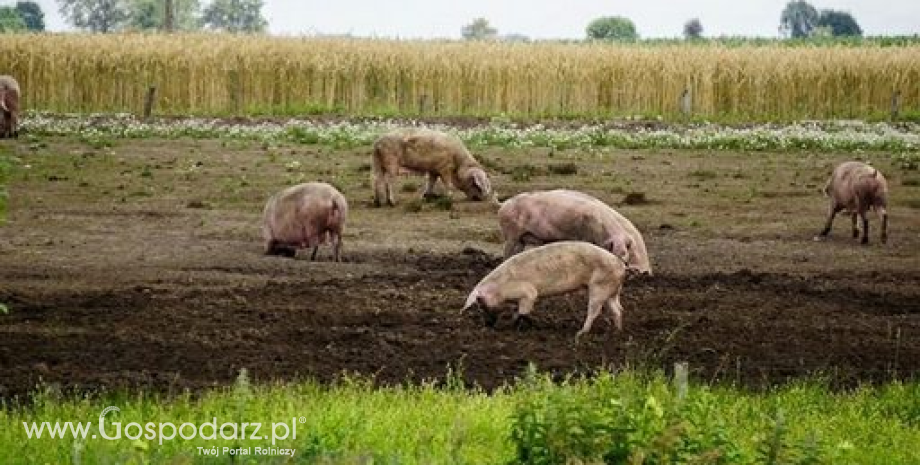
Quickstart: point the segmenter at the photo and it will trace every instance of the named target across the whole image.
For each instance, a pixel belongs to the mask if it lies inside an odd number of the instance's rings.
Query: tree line
[[[205,29],[233,32],[265,32],[267,21],[262,14],[263,0],[213,0],[204,7],[199,0],[57,0],[61,13],[67,22],[78,29],[101,33],[134,30],[191,31]],[[819,10],[804,0],[790,0],[780,14],[779,32],[782,36],[792,38],[862,36],[862,30],[853,16],[848,12],[829,9]],[[18,1],[14,7],[0,7],[0,32],[33,31],[45,31],[44,14],[40,6],[35,1]],[[591,21],[586,28],[586,38],[596,40],[634,41],[640,39],[635,24],[628,18],[621,16],[604,16]],[[460,30],[464,39],[477,40],[499,39],[509,41],[528,41],[528,37],[518,34],[501,35],[485,18],[477,18]],[[682,33],[686,39],[701,39],[705,30],[699,18],[691,18],[684,25]]]
[[[77,29],[100,33],[131,31],[163,30],[168,31],[192,31],[205,29],[232,32],[244,32],[253,33],[264,32],[268,23],[262,14],[263,0],[214,0],[203,6],[199,0],[57,0],[60,12],[66,21]],[[12,32],[27,31],[40,32],[45,30],[44,13],[35,1],[18,1],[14,7],[0,7],[0,32]]]
[[[779,33],[784,37],[797,39],[812,37],[833,37],[862,36],[862,30],[853,16],[848,12],[829,9],[819,10],[805,0],[790,0],[780,14]],[[635,25],[629,18],[621,16],[605,16],[593,20],[586,26],[586,39],[593,40],[635,41],[640,38]],[[460,31],[465,39],[481,40],[486,39],[506,39],[513,38],[519,40],[527,38],[519,35],[499,36],[497,29],[491,26],[485,18],[478,18]],[[702,39],[704,31],[700,18],[691,18],[683,26],[682,34],[687,40]]]

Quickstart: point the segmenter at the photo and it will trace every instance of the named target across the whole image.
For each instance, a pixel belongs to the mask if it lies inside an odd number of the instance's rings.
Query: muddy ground
[[[615,332],[602,320],[579,344],[573,339],[586,314],[585,294],[539,300],[531,326],[515,328],[505,312],[494,329],[485,326],[480,315],[458,313],[468,291],[498,262],[501,246],[493,209],[455,197],[453,205],[417,202],[421,178],[401,178],[397,208],[371,209],[368,150],[214,141],[126,140],[84,143],[72,138],[5,141],[2,149],[20,159],[11,179],[8,222],[0,228],[0,299],[10,310],[0,317],[0,398],[21,397],[41,384],[79,391],[141,388],[170,393],[230,384],[244,366],[258,382],[313,377],[327,382],[344,373],[368,375],[384,383],[440,379],[453,367],[468,381],[489,389],[515,379],[529,362],[560,376],[603,368],[646,367],[668,369],[675,361],[688,361],[694,378],[761,386],[818,373],[840,384],[917,377],[920,362],[920,173],[898,169],[884,154],[862,154],[888,174],[892,191],[890,244],[880,245],[876,228],[870,246],[859,246],[849,236],[847,218],[839,218],[830,241],[812,242],[827,206],[819,191],[832,166],[853,154],[593,150],[480,149],[501,197],[536,188],[565,187],[583,189],[615,205],[644,232],[656,276],[628,282],[623,295],[625,331]],[[306,179],[331,181],[348,196],[352,208],[345,235],[344,263],[330,263],[331,251],[322,249],[320,262],[262,256],[258,229],[262,205],[271,192]],[[623,204],[630,194],[644,194],[645,202]]]

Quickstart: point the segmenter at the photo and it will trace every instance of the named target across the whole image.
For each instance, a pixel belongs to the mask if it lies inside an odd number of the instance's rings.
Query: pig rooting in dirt
[[[435,196],[434,187],[438,179],[442,180],[449,192],[451,188],[458,188],[471,200],[488,200],[494,198],[490,181],[484,169],[459,139],[451,135],[429,129],[419,128],[411,128],[393,131],[378,138],[374,143],[372,161],[373,170],[374,204],[379,207],[384,201],[388,205],[394,205],[392,186],[395,177],[402,171],[419,174],[427,175],[427,182],[424,194],[425,198]]]
[[[835,168],[824,189],[824,193],[829,199],[828,215],[824,228],[814,240],[821,240],[827,237],[831,230],[833,221],[837,213],[845,210],[851,215],[852,223],[852,237],[856,239],[859,235],[857,224],[857,215],[862,221],[862,244],[869,244],[869,229],[868,210],[873,208],[881,219],[881,232],[880,239],[882,243],[887,242],[887,228],[888,224],[887,209],[888,186],[885,177],[875,168],[861,162],[852,161],[842,163]]]
[[[327,183],[313,182],[292,186],[272,196],[266,204],[263,213],[262,231],[265,247],[265,254],[294,257],[298,248],[314,248],[310,260],[315,260],[319,245],[331,240],[334,252],[334,261],[339,262],[342,242],[342,234],[348,212],[348,205],[346,199],[337,189]]]
[[[601,314],[603,307],[609,311],[618,330],[622,329],[622,307],[619,298],[627,273],[627,268],[622,260],[601,248],[587,242],[563,241],[546,245],[525,251],[505,261],[479,282],[468,296],[463,310],[479,305],[488,309],[493,309],[509,301],[517,301],[518,308],[513,321],[530,314],[538,297],[563,294],[586,288],[588,292],[588,311],[583,327],[576,335],[576,339],[589,332],[595,319]]]

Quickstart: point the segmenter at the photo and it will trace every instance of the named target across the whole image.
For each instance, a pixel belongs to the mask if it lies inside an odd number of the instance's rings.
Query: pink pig
[[[868,244],[869,231],[868,212],[870,208],[875,210],[881,219],[881,230],[880,239],[883,244],[887,241],[887,228],[888,224],[887,209],[888,186],[885,178],[877,169],[861,162],[852,161],[842,163],[833,170],[832,174],[823,191],[830,199],[828,215],[824,228],[814,240],[825,239],[830,232],[834,218],[839,211],[846,210],[851,214],[853,239],[858,237],[857,216],[862,219],[863,232],[861,243]]]
[[[262,232],[265,243],[265,254],[295,257],[297,248],[314,248],[310,260],[315,260],[319,244],[326,243],[327,238],[331,239],[334,250],[334,261],[339,262],[342,239],[342,233],[348,212],[348,205],[344,196],[332,186],[325,183],[314,182],[301,184],[287,188],[271,197],[264,208],[263,217]]]
[[[498,212],[499,222],[505,242],[504,253],[505,260],[522,251],[527,245],[539,245],[566,240],[581,241],[594,244],[618,256],[632,268],[643,273],[651,273],[648,257],[642,237],[631,222],[598,199],[577,191],[560,190],[538,191],[520,194],[504,202]]]
[[[492,310],[509,301],[515,301],[519,305],[513,321],[529,316],[538,297],[564,294],[587,288],[588,292],[588,312],[582,328],[577,334],[577,338],[589,332],[595,319],[600,316],[604,307],[608,310],[617,329],[622,329],[622,318],[623,308],[620,302],[620,294],[627,275],[631,273],[623,261],[601,248],[589,243],[578,241],[561,241],[531,249],[512,257],[501,264],[480,281],[470,293],[462,311],[478,305]]]

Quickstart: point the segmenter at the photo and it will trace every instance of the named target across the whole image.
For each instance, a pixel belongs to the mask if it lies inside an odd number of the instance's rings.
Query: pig
[[[5,138],[18,137],[18,123],[20,108],[20,88],[17,82],[12,76],[6,75],[0,75],[0,138]]]
[[[561,241],[531,249],[516,255],[505,261],[480,281],[469,294],[462,311],[478,305],[491,310],[507,301],[517,301],[518,308],[514,318],[515,323],[521,316],[529,316],[538,297],[564,294],[587,287],[589,300],[587,316],[582,328],[576,335],[576,339],[589,332],[595,319],[601,314],[603,306],[609,309],[617,330],[622,330],[622,317],[623,309],[619,297],[628,272],[625,263],[613,254],[593,244],[579,241]]]
[[[881,232],[880,239],[882,243],[887,243],[887,228],[888,224],[887,209],[888,188],[886,179],[879,170],[861,162],[849,161],[838,165],[833,171],[824,189],[824,193],[830,200],[827,220],[823,229],[814,240],[823,240],[828,236],[831,230],[833,221],[838,212],[845,210],[851,214],[852,222],[852,237],[856,238],[860,235],[857,226],[857,214],[862,220],[863,234],[861,240],[861,244],[865,245],[869,243],[869,231],[868,212],[870,208],[874,209],[881,219]]]
[[[508,258],[520,252],[528,245],[537,245],[566,240],[576,240],[592,243],[617,255],[627,261],[629,267],[647,275],[652,273],[646,246],[642,235],[628,219],[601,201],[587,194],[573,190],[557,189],[556,190],[522,193],[503,202],[498,212],[499,223],[504,240],[504,259]]]
[[[335,262],[341,261],[342,234],[348,213],[348,204],[344,196],[335,188],[329,184],[318,182],[311,182],[297,185],[287,188],[271,197],[266,204],[263,213],[262,233],[264,241],[265,254],[295,257],[297,248],[314,248],[310,259],[315,261],[319,245],[326,243],[327,237],[332,242]]]
[[[652,270],[649,257],[644,239],[641,233],[631,221],[623,215],[599,199],[582,192],[573,190],[559,189],[561,192],[596,202],[605,207],[605,211],[613,218],[631,239],[630,254],[628,262],[629,266],[636,269],[641,273],[651,276]]]
[[[374,205],[379,206],[385,201],[387,205],[394,206],[394,200],[391,185],[395,176],[402,170],[428,176],[427,183],[423,196],[427,198],[435,195],[434,190],[435,183],[440,178],[447,188],[449,194],[452,186],[464,192],[469,199],[479,201],[494,198],[490,181],[484,169],[458,138],[438,131],[422,128],[399,129],[383,135],[374,142],[372,161],[373,169]]]

